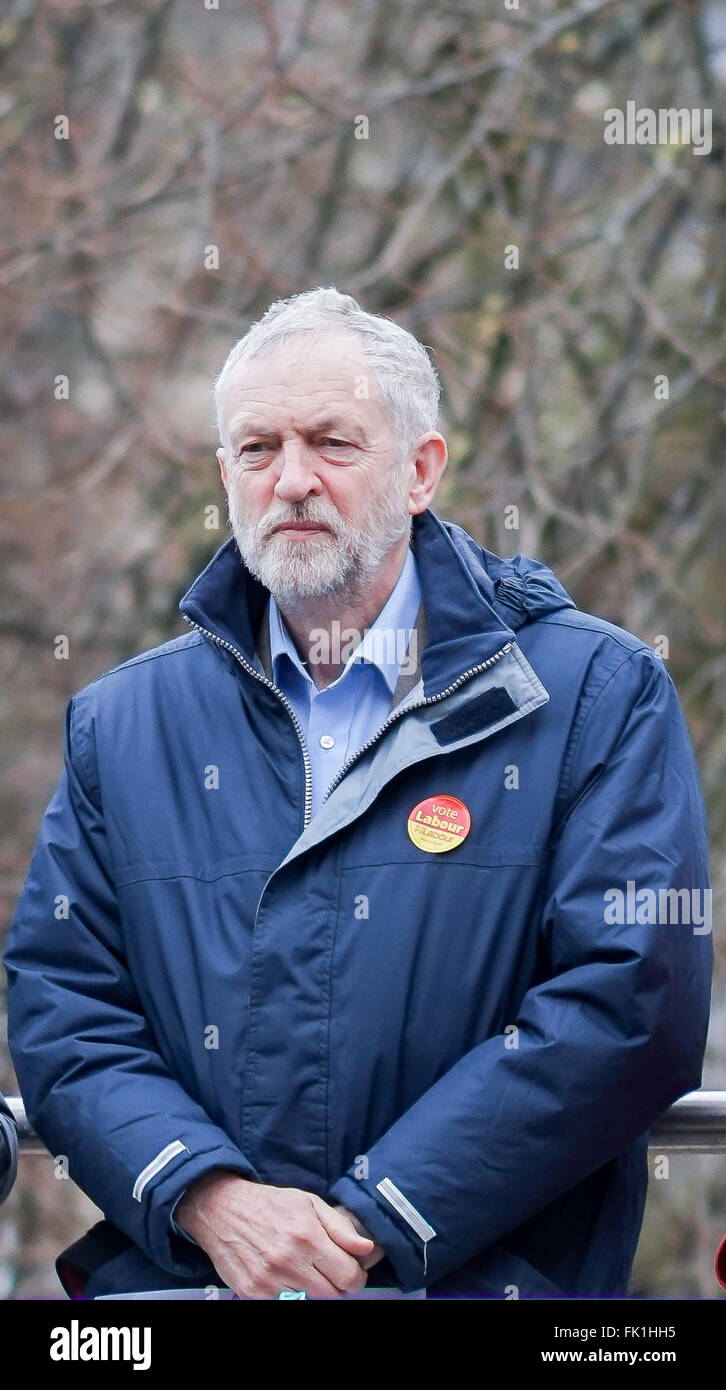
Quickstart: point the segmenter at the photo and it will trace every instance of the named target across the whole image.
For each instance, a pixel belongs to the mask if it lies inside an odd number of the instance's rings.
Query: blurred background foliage
[[[726,951],[721,909],[726,877],[726,662],[724,445],[726,438],[724,94],[726,90],[726,4],[685,0],[491,0],[355,0],[218,0],[6,0],[0,16],[0,309],[3,607],[0,623],[0,751],[4,787],[0,875],[5,925],[17,900],[39,822],[60,771],[62,714],[69,695],[106,668],[181,631],[178,597],[229,532],[216,462],[210,384],[232,343],[274,298],[329,283],[405,325],[429,346],[444,383],[443,421],[451,460],[434,507],[501,555],[527,552],[552,565],[580,605],[667,647],[667,662],[686,709],[710,815],[717,970],[704,1086],[726,1088]],[[726,1225],[726,1164],[722,1158],[672,1156],[668,1181],[653,1177],[632,1286],[634,1296],[719,1297],[712,1257]],[[29,1156],[0,1219],[0,1297],[60,1297],[52,1259],[100,1214],[69,1181],[57,1187],[50,1158]],[[629,100],[640,106],[713,109],[712,150],[697,156],[689,145],[607,146],[602,113]],[[0,1087],[13,1094],[17,1088],[6,1048],[0,1055]],[[57,635],[69,637],[69,659],[55,658]]]

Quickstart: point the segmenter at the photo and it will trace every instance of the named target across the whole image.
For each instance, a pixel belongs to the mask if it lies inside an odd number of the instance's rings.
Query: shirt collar
[[[350,654],[340,674],[326,689],[330,689],[343,680],[355,662],[365,662],[376,665],[393,695],[397,684],[400,669],[417,616],[421,600],[421,589],[416,561],[410,545],[401,572],[387,601],[354,650]],[[270,655],[275,683],[279,684],[279,662],[286,656],[312,689],[317,689],[301,660],[275,599],[270,594],[269,615]],[[340,637],[345,640],[345,628]]]

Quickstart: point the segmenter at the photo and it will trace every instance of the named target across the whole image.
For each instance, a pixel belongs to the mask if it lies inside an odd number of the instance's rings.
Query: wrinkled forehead
[[[262,413],[277,415],[283,408],[301,416],[317,413],[326,404],[338,411],[348,411],[353,418],[362,420],[385,411],[379,388],[359,340],[354,334],[340,333],[323,335],[315,342],[311,342],[309,333],[296,333],[288,340],[249,360],[239,362],[231,370],[222,393],[224,414],[229,428],[253,411],[256,418]]]

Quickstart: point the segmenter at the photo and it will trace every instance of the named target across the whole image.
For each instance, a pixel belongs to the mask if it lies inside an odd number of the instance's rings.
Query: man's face
[[[365,592],[366,584],[394,543],[408,533],[410,527],[409,492],[412,469],[397,467],[401,447],[360,346],[350,335],[329,334],[310,349],[307,339],[298,336],[272,354],[240,365],[230,379],[226,394],[227,449],[217,451],[228,496],[231,525],[244,562],[278,600],[294,607],[295,601],[334,593],[353,601]]]

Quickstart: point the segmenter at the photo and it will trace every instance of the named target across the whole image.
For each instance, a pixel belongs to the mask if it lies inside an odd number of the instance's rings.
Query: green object
[[[277,1296],[278,1299],[306,1299],[307,1295],[305,1291],[300,1291],[282,1290]]]

